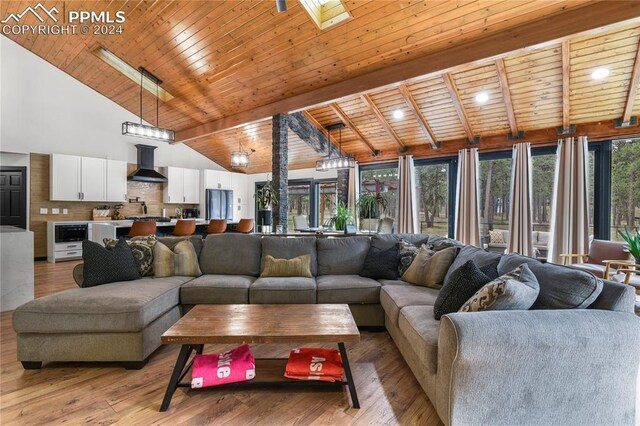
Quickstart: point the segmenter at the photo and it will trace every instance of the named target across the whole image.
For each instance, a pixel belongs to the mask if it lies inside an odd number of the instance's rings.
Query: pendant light
[[[316,162],[316,171],[324,171],[335,170],[350,169],[355,167],[355,160],[351,155],[342,155],[342,147],[341,130],[346,126],[342,123],[337,123],[326,127],[328,133],[327,138],[328,154],[327,158],[325,158]],[[335,129],[339,129],[339,155],[336,159],[331,157],[331,131]]]
[[[139,68],[140,76],[140,123],[126,122],[122,122],[122,134],[125,135],[143,138],[156,140],[164,142],[171,142],[175,141],[175,131],[170,129],[159,127],[159,87],[162,81],[142,67]],[[145,77],[156,84],[156,126],[142,124],[142,99],[143,79]]]
[[[246,168],[249,164],[249,156],[256,151],[252,148],[250,152],[245,151],[243,147],[241,142],[239,142],[239,147],[238,151],[233,151],[231,154],[231,166],[235,168]]]

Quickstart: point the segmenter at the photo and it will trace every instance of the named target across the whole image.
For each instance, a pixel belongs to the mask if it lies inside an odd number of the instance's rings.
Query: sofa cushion
[[[426,305],[433,306],[438,294],[438,290],[425,287],[410,285],[386,285],[381,288],[380,295],[380,302],[386,314],[394,325],[398,326],[398,317],[400,310],[406,306],[421,306]]]
[[[398,267],[398,249],[397,245],[382,249],[381,249],[372,245],[369,250],[365,259],[362,269],[359,274],[364,277],[375,279],[397,279]]]
[[[305,254],[289,259],[285,259],[275,258],[270,255],[263,256],[263,267],[260,277],[313,277],[310,270],[311,255]]]
[[[261,260],[261,237],[257,235],[234,233],[225,233],[221,234],[210,234],[205,240],[203,248],[200,257],[200,266],[203,274],[243,275],[258,276],[260,272]]]
[[[389,279],[378,279],[377,281],[381,283],[382,286],[389,285],[412,285],[408,283],[407,282],[400,279],[391,280]]]
[[[516,268],[525,262],[538,280],[540,287],[540,292],[531,309],[558,309],[587,308],[598,296],[602,289],[602,282],[590,273],[551,263],[542,263],[535,259],[515,254],[510,254],[502,257],[498,266],[498,272],[502,275]]]
[[[155,277],[165,277],[177,275],[180,276],[188,276],[197,277],[202,275],[195,250],[191,242],[186,240],[177,243],[172,250],[162,243],[158,241],[153,247],[153,268]]]
[[[419,358],[421,365],[426,366],[429,371],[433,374],[437,372],[438,348],[438,342],[440,322],[434,319],[433,306],[406,306],[400,310],[398,321],[398,326],[401,332],[404,336],[412,345],[412,347]]]
[[[351,275],[324,275],[317,277],[317,303],[351,303],[374,304],[379,303],[380,297],[380,283],[372,279],[353,274]]]
[[[89,287],[121,281],[135,280],[141,277],[137,261],[136,261],[132,251],[124,239],[120,239],[114,247],[110,249],[90,240],[85,240],[82,242],[83,272],[83,280],[82,287]]]
[[[158,237],[157,241],[162,243],[168,247],[172,250],[174,250],[175,245],[181,241],[186,240],[190,241],[194,247],[197,256],[199,257],[202,251],[204,242],[201,235],[190,235],[192,236],[172,237]]]
[[[571,268],[580,270],[588,272],[599,278],[604,278],[604,274],[606,269],[605,265],[586,263],[582,263],[580,264],[576,264],[570,265]]]
[[[306,255],[310,255],[310,269],[313,276],[317,276],[317,264],[316,237],[285,238],[272,236],[262,238],[262,257],[261,270],[263,270],[266,255],[270,255],[278,259],[292,259],[299,256]]]
[[[486,284],[490,282],[491,278],[489,277],[479,268],[475,264],[473,260],[468,260],[466,263],[452,273],[450,279],[443,287],[438,295],[434,305],[434,318],[439,321],[442,315],[458,311],[472,296]]]
[[[156,278],[146,277],[134,282],[128,281],[87,288],[71,289],[33,300],[17,308],[13,315],[14,330],[19,333],[53,333],[88,332],[92,333],[109,332],[139,332],[160,316],[179,304],[179,287],[192,278],[175,276],[164,278]]]
[[[457,247],[449,247],[439,251],[435,251],[425,248],[421,248],[417,256],[407,270],[402,276],[402,279],[410,283],[438,289],[441,288],[446,274],[456,256],[458,249]]]
[[[427,244],[429,239],[429,234],[400,234],[377,234],[371,237],[371,246],[376,247],[382,250],[390,248],[395,246],[402,240],[406,241],[419,247],[423,244]]]
[[[251,284],[249,292],[249,300],[251,304],[259,303],[266,304],[270,303],[281,304],[312,303],[316,303],[316,282],[315,278],[294,277],[261,277]]]
[[[446,275],[444,281],[445,286],[450,279],[452,272],[459,268],[469,260],[473,260],[476,265],[481,268],[489,264],[496,263],[501,259],[501,255],[497,253],[488,252],[477,247],[471,246],[464,246],[460,251],[453,262]],[[520,265],[515,265],[511,270]]]
[[[485,285],[479,290],[460,308],[460,312],[472,312],[498,310],[527,310],[534,304],[539,292],[539,285],[535,276],[530,270],[527,264],[524,264],[514,270],[493,280]]]
[[[247,304],[249,301],[249,290],[250,286],[256,279],[255,277],[243,275],[219,275],[208,274],[199,277],[190,281],[181,287],[180,294],[180,300],[182,304]]]
[[[318,275],[348,275],[359,274],[363,267],[364,261],[370,246],[370,239],[366,236],[357,236],[353,237],[333,238],[317,238],[317,249]]]

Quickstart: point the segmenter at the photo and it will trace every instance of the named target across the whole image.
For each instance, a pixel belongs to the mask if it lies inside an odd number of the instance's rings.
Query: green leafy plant
[[[371,219],[380,217],[380,215],[388,211],[389,203],[388,199],[380,192],[371,192],[369,191],[362,194],[357,201],[356,205],[361,219],[367,218]]]
[[[636,260],[636,262],[640,263],[640,229],[636,230],[636,232],[630,231],[626,226],[624,230],[625,231],[619,230],[618,233],[621,237],[627,244],[627,248],[625,248],[625,251],[630,253]]]
[[[267,181],[262,188],[258,189],[254,195],[258,202],[258,206],[259,210],[271,210],[273,206],[278,204],[278,199],[276,190],[271,180],[267,180]]]
[[[353,217],[350,212],[346,205],[342,202],[340,202],[337,207],[336,211],[336,215],[329,219],[327,224],[334,227],[336,231],[343,231],[347,224],[353,224]]]

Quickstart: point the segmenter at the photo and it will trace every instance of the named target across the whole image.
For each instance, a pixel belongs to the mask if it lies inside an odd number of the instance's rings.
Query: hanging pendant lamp
[[[316,162],[316,171],[326,171],[333,170],[350,169],[355,167],[355,160],[351,155],[342,155],[342,147],[341,130],[346,126],[342,123],[337,123],[326,127],[328,133],[327,135],[328,157]],[[335,158],[332,158],[331,153],[331,131],[335,129],[339,129],[339,156]]]

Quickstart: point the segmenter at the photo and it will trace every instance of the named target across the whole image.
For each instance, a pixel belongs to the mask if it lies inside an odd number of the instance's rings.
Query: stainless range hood
[[[137,161],[138,169],[128,176],[128,180],[135,181],[155,183],[165,183],[169,181],[166,177],[154,170],[154,151],[157,147],[148,145],[136,144],[135,146],[137,150]]]

